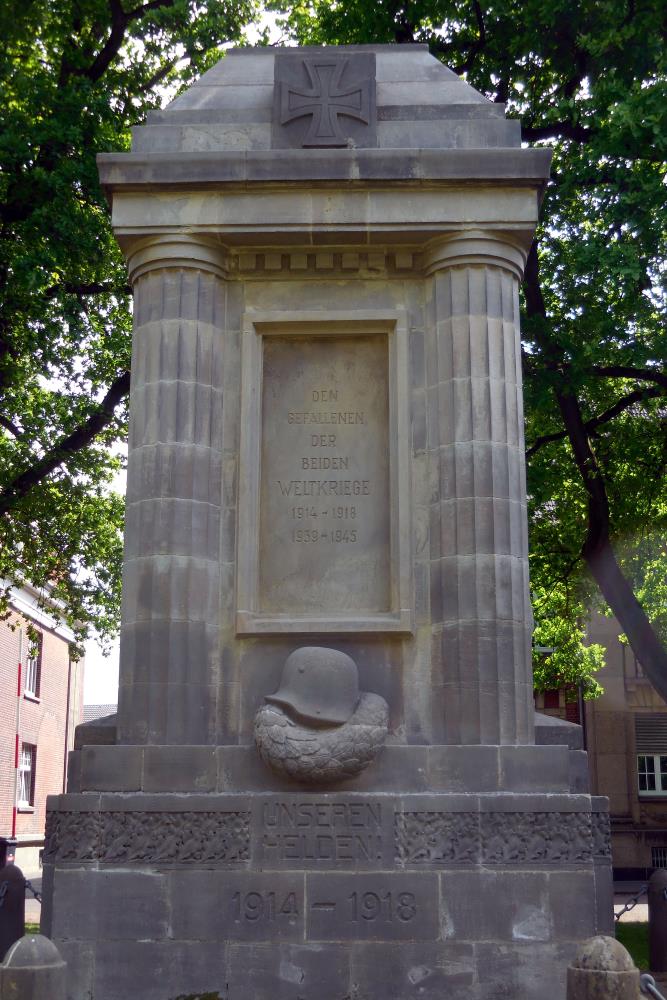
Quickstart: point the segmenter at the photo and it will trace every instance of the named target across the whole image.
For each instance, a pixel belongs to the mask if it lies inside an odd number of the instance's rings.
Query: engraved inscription
[[[415,894],[411,892],[403,892],[393,893],[389,891],[381,893],[370,891],[361,893],[354,891],[348,896],[349,908],[348,918],[355,922],[361,920],[370,922],[383,920],[390,921],[396,920],[406,923],[414,919],[417,914],[417,906]]]
[[[312,940],[340,939],[345,940],[400,940],[404,939],[427,940],[437,937],[438,929],[437,876],[392,874],[318,875],[307,875],[307,887],[306,938]]]
[[[181,870],[174,875],[174,897],[178,902],[171,915],[173,937],[178,940],[217,941],[302,941],[304,936],[304,875],[226,870],[222,872],[201,869],[184,875]]]
[[[283,896],[269,890],[264,892],[252,891],[243,893],[238,891],[233,894],[231,902],[235,921],[254,923],[261,921],[271,923],[282,918],[292,919],[300,916],[295,892],[291,892]]]
[[[388,348],[386,334],[356,336],[276,337],[265,338],[263,361],[259,565],[260,606],[264,612],[303,614],[335,613],[387,613],[391,608],[388,415]]]
[[[379,802],[338,802],[286,800],[272,800],[261,805],[261,850],[264,861],[307,863],[376,863],[383,858],[383,805]]]

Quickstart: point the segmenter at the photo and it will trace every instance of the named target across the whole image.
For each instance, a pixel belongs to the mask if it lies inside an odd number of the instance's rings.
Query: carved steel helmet
[[[280,687],[276,693],[267,697],[267,701],[292,709],[304,721],[325,724],[341,724],[347,721],[355,711],[359,700],[358,672],[356,664],[350,656],[338,650],[322,647],[301,647],[291,653],[284,664]]]

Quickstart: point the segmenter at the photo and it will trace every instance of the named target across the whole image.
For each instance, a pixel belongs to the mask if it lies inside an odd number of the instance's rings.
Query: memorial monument
[[[70,1000],[214,1000],[536,1000],[564,998],[566,968],[582,939],[612,927],[607,805],[589,796],[578,727],[534,718],[532,691],[518,289],[549,168],[548,150],[521,148],[519,126],[419,46],[232,50],[191,88],[134,132],[132,152],[100,156],[100,173],[134,290],[134,331],[119,708],[115,726],[79,729],[66,795],[51,798],[47,830],[44,925],[69,963]]]

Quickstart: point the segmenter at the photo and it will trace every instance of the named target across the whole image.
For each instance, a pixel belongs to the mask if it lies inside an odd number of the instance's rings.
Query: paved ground
[[[40,917],[41,907],[38,901],[34,898],[32,893],[26,888],[26,896],[25,915],[26,923],[39,923]],[[26,877],[37,892],[41,892],[42,884],[41,875],[32,875],[29,873],[24,873]]]

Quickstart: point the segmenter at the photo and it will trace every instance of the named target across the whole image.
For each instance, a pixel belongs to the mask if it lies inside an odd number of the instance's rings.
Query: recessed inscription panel
[[[259,562],[259,607],[262,613],[279,614],[341,616],[388,613],[391,609],[391,574],[390,555],[388,347],[386,334],[362,336],[264,337],[261,421],[261,462]]]
[[[306,798],[263,798],[254,805],[252,829],[252,857],[264,866],[275,868],[364,868],[393,863],[393,804],[376,798],[350,800],[332,800],[313,796]]]

